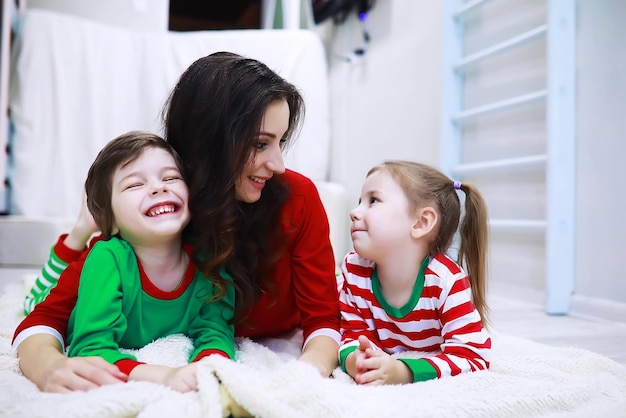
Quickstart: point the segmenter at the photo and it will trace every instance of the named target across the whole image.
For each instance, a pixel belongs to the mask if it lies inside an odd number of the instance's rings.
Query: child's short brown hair
[[[162,148],[172,155],[178,168],[182,172],[182,166],[179,156],[165,140],[158,136],[146,131],[130,131],[115,138],[105,145],[96,157],[89,170],[85,184],[87,199],[87,205],[104,239],[111,239],[114,220],[112,205],[112,179],[116,170],[134,161],[142,155],[145,150],[153,148]]]

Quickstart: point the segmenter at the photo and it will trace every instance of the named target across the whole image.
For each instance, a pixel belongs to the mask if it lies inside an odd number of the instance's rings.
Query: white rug
[[[155,384],[136,382],[106,386],[91,391],[60,395],[42,393],[20,373],[16,357],[10,346],[13,330],[21,319],[20,308],[26,289],[26,285],[8,287],[0,297],[0,416],[5,417],[219,417],[230,414],[241,416],[243,412],[229,409],[233,404],[222,402],[217,376],[235,401],[253,415],[261,417],[485,417],[626,417],[626,366],[603,356],[581,349],[551,347],[508,335],[495,334],[493,360],[490,370],[433,381],[400,386],[364,387],[355,385],[348,376],[336,369],[333,379],[323,379],[312,367],[294,360],[294,352],[299,346],[292,340],[268,342],[277,352],[249,340],[238,340],[236,363],[216,356],[205,360],[199,366],[201,387],[197,393],[181,394]],[[138,357],[146,361],[172,365],[182,365],[191,346],[188,338],[178,335],[154,342],[137,352]]]

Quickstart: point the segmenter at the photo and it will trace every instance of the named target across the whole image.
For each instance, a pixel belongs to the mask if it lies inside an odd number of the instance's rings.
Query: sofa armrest
[[[347,195],[344,187],[338,183],[315,181],[316,185],[327,214],[330,226],[330,237],[334,252],[336,264],[339,265],[346,253],[351,247],[349,235],[349,213],[347,201]]]

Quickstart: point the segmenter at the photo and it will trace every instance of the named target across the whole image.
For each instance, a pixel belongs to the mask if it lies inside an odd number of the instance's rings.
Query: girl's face
[[[188,208],[188,189],[171,154],[162,148],[148,148],[136,160],[116,170],[112,180],[112,207],[114,218],[114,229],[118,229],[123,238],[133,244],[150,244],[174,238],[181,233],[190,220],[190,214]]]
[[[381,262],[387,253],[395,253],[412,241],[411,230],[415,220],[409,213],[409,203],[402,189],[389,173],[382,171],[376,171],[365,179],[359,201],[359,205],[350,212],[351,223],[351,237],[355,251],[360,255],[375,262]]]
[[[281,100],[270,103],[263,117],[260,131],[257,136],[256,147],[252,153],[247,164],[235,184],[237,200],[248,203],[252,203],[259,200],[266,182],[275,174],[280,174],[285,171],[285,167],[282,152],[280,146],[284,141],[283,137],[288,128],[290,112],[286,101]]]

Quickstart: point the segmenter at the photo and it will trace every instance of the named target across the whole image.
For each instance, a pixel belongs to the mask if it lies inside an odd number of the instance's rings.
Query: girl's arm
[[[420,381],[449,376],[453,376],[474,371],[485,370],[489,368],[489,359],[491,348],[491,338],[482,325],[481,318],[472,301],[472,295],[469,281],[464,272],[455,274],[441,294],[441,305],[438,309],[438,315],[442,326],[441,333],[444,338],[441,348],[442,353],[437,355],[420,359],[400,358],[411,370],[415,381]]]
[[[395,384],[405,384],[413,382],[413,375],[408,367],[402,362],[392,357],[384,351],[377,349],[364,335],[358,338],[359,345],[357,349],[349,354],[345,361],[345,367],[348,374],[353,377],[356,383],[368,385]]]
[[[356,363],[357,357],[363,357],[365,348],[360,347],[359,337],[366,337],[370,347],[381,347],[378,337],[374,329],[371,329],[364,317],[365,313],[370,318],[374,317],[364,299],[375,300],[371,289],[364,291],[357,286],[358,281],[369,281],[372,273],[372,267],[367,265],[360,265],[361,259],[353,251],[344,257],[341,266],[341,270],[343,278],[343,285],[339,294],[341,321],[341,344],[339,348],[339,361],[341,369],[355,378],[357,371]],[[353,290],[362,296],[360,303],[353,294]]]
[[[441,345],[441,354],[421,359],[401,359],[415,373],[415,381],[425,380],[428,376],[426,363],[435,370],[437,378],[462,374],[489,368],[489,358],[491,350],[491,337],[482,324],[480,316],[472,301],[472,292],[467,276],[461,272],[454,277],[442,295],[441,305],[439,309],[439,316],[442,326],[441,333],[444,337],[444,341]],[[418,378],[421,373],[423,378]]]

